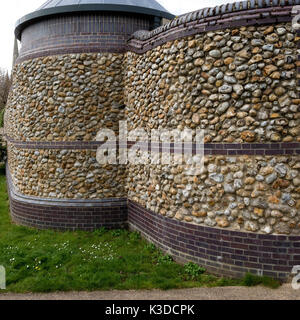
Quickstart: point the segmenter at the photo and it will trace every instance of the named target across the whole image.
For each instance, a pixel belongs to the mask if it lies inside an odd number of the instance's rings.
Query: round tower
[[[117,134],[119,127],[119,121],[125,118],[124,81],[127,41],[137,29],[149,31],[162,24],[162,19],[170,19],[174,16],[169,13],[155,0],[123,0],[55,1],[48,1],[36,11],[23,17],[17,22],[15,32],[16,38],[21,41],[21,48],[13,72],[13,83],[5,117],[5,124],[8,141],[8,178],[10,191],[11,213],[13,220],[18,223],[41,228],[93,230],[102,226],[111,227],[121,227],[127,222],[126,165],[100,165],[96,159],[97,148],[101,145],[96,141],[97,133],[103,128],[112,130]]]
[[[20,54],[19,61],[40,56],[47,56],[57,54],[87,52],[113,52],[124,53],[126,50],[126,43],[129,37],[137,30],[151,30],[161,25],[163,18],[171,20],[174,16],[169,13],[156,0],[130,0],[95,0],[79,1],[71,0],[55,1],[48,1],[37,10],[23,17],[17,22],[15,32],[17,39],[21,41],[22,46]]]

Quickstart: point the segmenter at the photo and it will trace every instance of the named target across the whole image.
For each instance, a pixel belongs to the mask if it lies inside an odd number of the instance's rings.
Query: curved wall
[[[214,31],[167,42],[141,55],[127,53],[129,76],[126,88],[127,105],[130,106],[128,113],[128,121],[132,128],[145,128],[149,133],[151,129],[167,129],[200,128],[205,131],[206,152],[205,171],[200,175],[191,177],[184,173],[185,166],[157,165],[141,167],[129,165],[129,199],[133,199],[155,212],[172,218],[209,226],[256,232],[294,234],[300,234],[299,159],[299,136],[300,124],[297,85],[297,46],[296,37],[289,23],[272,26],[254,26]],[[287,155],[285,147],[293,142],[298,151],[290,149],[291,153]],[[148,172],[145,179],[140,179],[143,171]]]
[[[278,279],[287,280],[294,266],[299,265],[300,259],[300,241],[299,236],[269,235],[251,232],[239,232],[226,229],[193,224],[168,218],[154,213],[135,202],[129,201],[128,206],[129,224],[131,228],[140,232],[150,241],[172,256],[178,261],[184,263],[192,261],[201,265],[214,274],[231,276],[236,277],[243,277],[247,271],[253,274],[270,276]]]
[[[123,55],[108,53],[98,54],[79,54],[38,58],[26,61],[16,66],[14,70],[12,90],[5,114],[6,130],[10,142],[9,155],[9,164],[15,186],[23,195],[47,198],[89,199],[120,198],[125,198],[125,166],[110,165],[102,166],[96,161],[97,146],[92,143],[101,128],[109,128],[118,133],[118,121],[124,119],[123,80]],[[17,148],[13,142],[24,142],[22,146]],[[29,147],[30,142],[34,144]]]
[[[131,128],[164,129],[202,128],[205,132],[205,171],[200,175],[191,177],[185,174],[185,166],[160,165],[128,166],[129,225],[181,261],[195,261],[214,273],[241,276],[247,271],[286,279],[293,267],[299,263],[300,205],[299,173],[300,121],[297,75],[297,46],[299,38],[291,26],[290,8],[256,8],[240,13],[232,12],[209,18],[209,11],[199,11],[175,20],[163,27],[130,40],[130,51],[127,55],[129,69],[125,94],[127,105],[132,106],[128,113]]]
[[[291,26],[291,6],[277,7],[274,0],[273,7],[261,8],[260,2],[243,11],[244,2],[237,3],[239,11],[231,5],[191,13],[151,32],[140,32],[128,42],[128,52],[124,54],[102,47],[76,47],[80,53],[74,54],[72,47],[65,42],[64,52],[39,48],[34,59],[33,44],[24,32],[23,52],[14,69],[13,84],[5,117],[5,124],[8,143],[8,169],[11,173],[10,189],[11,211],[13,219],[21,224],[43,228],[92,230],[101,226],[121,226],[127,219],[130,226],[139,230],[157,244],[180,260],[202,263],[212,272],[240,275],[247,271],[271,275],[283,279],[288,277],[293,265],[299,264],[300,222],[300,176],[299,99],[297,89],[297,44],[299,39]],[[99,165],[96,160],[96,150],[103,143],[94,141],[100,128],[110,128],[118,133],[118,120],[127,119],[129,129],[144,128],[148,133],[152,129],[200,128],[205,130],[205,171],[200,175],[191,177],[184,174],[185,166],[161,165]],[[128,213],[124,202],[124,198],[128,198]],[[34,38],[39,39],[38,33],[33,30]],[[147,151],[150,146],[145,142],[143,146]],[[89,42],[89,36],[85,35],[85,41]],[[88,53],[97,49],[100,53]]]
[[[83,53],[81,54],[70,54],[30,59],[16,65],[13,72],[13,83],[6,113],[6,130],[11,138],[20,141],[48,141],[52,142],[67,141],[90,141],[94,140],[99,129],[104,127],[118,130],[118,121],[124,118],[124,83],[123,55],[114,53]]]

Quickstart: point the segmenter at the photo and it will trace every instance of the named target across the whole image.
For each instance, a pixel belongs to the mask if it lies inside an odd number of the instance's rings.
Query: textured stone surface
[[[128,76],[126,80],[126,97],[127,111],[132,127],[141,127],[149,129],[170,128],[176,129],[201,127],[206,130],[206,142],[282,142],[300,141],[299,129],[300,123],[296,77],[297,47],[296,38],[290,24],[280,24],[267,37],[267,41],[264,40],[264,33],[269,27],[245,27],[209,32],[166,43],[143,54],[127,53]]]
[[[297,105],[296,63],[297,59],[295,37],[289,24],[282,24],[276,29],[268,27],[243,27],[239,29],[216,31],[164,44],[140,56],[132,53],[126,54],[131,76],[127,79],[126,93],[129,119],[133,128],[140,127],[151,129],[168,128],[177,129],[202,127],[206,131],[205,142],[242,142],[246,143],[265,142],[286,142],[299,141],[299,109]],[[207,171],[200,176],[190,177],[184,175],[184,167],[166,166],[130,167],[128,174],[128,197],[156,213],[168,212],[168,216],[181,220],[184,218],[177,208],[185,207],[196,224],[254,232],[287,234],[292,233],[299,234],[299,214],[296,204],[299,194],[298,181],[293,175],[299,176],[299,157],[228,157],[206,157]],[[161,185],[160,191],[148,192],[156,183]],[[143,90],[142,84],[146,85],[151,90]],[[280,215],[270,214],[277,209]],[[290,196],[294,201],[287,200]],[[265,42],[264,34],[268,36]]]
[[[5,115],[6,131],[9,136],[18,140],[31,141],[90,141],[94,140],[98,131],[103,127],[118,131],[118,120],[124,119],[124,110],[120,108],[124,105],[123,94],[123,54],[77,54],[73,55],[55,56],[30,60],[16,66],[13,73],[13,84]]]
[[[278,24],[274,29],[264,26],[214,31],[169,42],[140,55],[130,52],[126,54],[79,54],[55,56],[25,61],[14,68],[14,80],[5,117],[7,135],[18,141],[93,141],[100,128],[109,128],[118,131],[118,120],[127,119],[129,129],[144,128],[149,134],[151,129],[171,129],[198,128],[205,129],[205,143],[246,143],[299,142],[299,101],[297,91],[297,51],[296,38],[289,24]],[[185,166],[142,165],[114,166],[100,166],[96,160],[96,152],[91,150],[25,150],[9,146],[9,164],[15,185],[22,194],[48,198],[93,199],[127,197],[159,215],[193,224],[260,233],[299,234],[299,184],[299,157],[286,155],[267,157],[255,155],[249,156],[208,156],[205,160],[205,171],[199,175],[188,177]]]
[[[295,234],[300,234],[300,223],[299,208],[297,208],[297,202],[300,198],[299,188],[293,182],[299,175],[300,162],[299,157],[252,157],[246,156],[230,158],[223,156],[210,156],[205,158],[205,171],[199,176],[187,176],[184,166],[128,166],[128,197],[148,209],[158,214],[168,211],[168,216],[180,220],[190,221],[196,224],[247,231],[264,233]],[[285,168],[285,177],[281,178],[274,173],[267,175],[274,168]]]
[[[47,198],[91,199],[114,198],[126,198],[125,186],[126,176],[125,166],[119,165],[100,165],[96,160],[96,151],[86,150],[80,151],[76,150],[72,151],[68,150],[41,150],[37,151],[31,150],[19,150],[9,147],[9,164],[14,184],[19,192],[25,195]]]

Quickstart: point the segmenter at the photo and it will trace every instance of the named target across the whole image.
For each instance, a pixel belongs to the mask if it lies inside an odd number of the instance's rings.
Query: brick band
[[[229,156],[250,155],[300,155],[300,143],[295,142],[293,143],[208,143],[204,144],[204,155],[225,155]],[[6,137],[7,141],[13,144],[16,149],[37,149],[35,150],[43,149],[66,150],[96,150],[106,142],[91,141],[83,142],[85,141],[61,142],[31,142],[17,141],[7,136]],[[135,142],[129,141],[127,145],[128,149],[137,143],[141,150],[151,152],[156,152],[183,153],[183,149],[182,144],[177,144],[171,143],[167,145],[161,142],[160,143],[154,142],[153,145],[149,142]],[[197,147],[195,143],[189,145],[190,150],[193,155],[197,154]],[[126,144],[120,144],[119,144],[118,140],[116,144],[111,144],[112,147],[126,147]]]
[[[135,202],[128,201],[128,221],[131,228],[139,231],[147,238],[165,251],[169,253],[179,261],[184,262],[192,261],[203,266],[212,273],[237,277],[241,277],[247,272],[251,272],[255,274],[262,274],[284,280],[286,280],[289,276],[294,265],[300,265],[300,236],[289,236],[267,235],[252,233],[232,231],[222,229],[206,227],[178,221],[158,215],[144,208]]]
[[[133,201],[122,199],[92,200],[56,200],[26,197],[17,193],[12,183],[8,167],[7,169],[7,177],[12,219],[17,223],[27,226],[43,229],[66,230],[79,230],[92,231],[101,227],[114,228],[122,228],[129,224],[130,228],[140,231],[144,236],[166,252],[171,253],[177,261],[186,262],[192,261],[204,266],[208,270],[216,274],[238,277],[242,276],[247,272],[266,275],[285,280],[289,277],[293,266],[300,265],[300,236],[267,235],[214,228],[181,222],[158,215],[146,209]]]

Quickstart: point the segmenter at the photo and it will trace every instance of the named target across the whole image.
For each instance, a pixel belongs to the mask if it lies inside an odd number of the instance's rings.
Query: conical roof
[[[102,5],[120,5],[133,6],[146,8],[153,9],[164,12],[168,11],[155,0],[59,0],[47,0],[38,10],[51,8],[58,7],[73,5],[99,4]]]
[[[101,12],[109,11],[129,13],[142,14],[169,19],[173,19],[175,17],[155,0],[48,0],[39,8],[35,11],[25,16],[19,20],[16,25],[15,34],[19,40],[21,37],[22,30],[36,20],[40,20],[44,17],[53,16],[61,14],[81,12],[91,12],[96,11]]]

